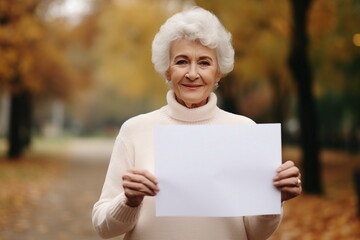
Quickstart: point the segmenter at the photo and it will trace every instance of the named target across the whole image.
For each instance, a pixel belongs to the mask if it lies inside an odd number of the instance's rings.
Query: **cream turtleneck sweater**
[[[258,240],[265,239],[273,233],[280,222],[281,216],[275,215],[232,217],[155,217],[155,197],[145,197],[143,203],[138,207],[133,208],[124,204],[124,195],[122,185],[122,175],[128,168],[135,168],[146,169],[154,173],[153,144],[153,130],[155,125],[182,124],[255,124],[252,120],[243,116],[228,113],[218,108],[216,95],[211,93],[207,104],[197,108],[189,109],[175,101],[174,91],[169,91],[167,95],[167,105],[155,111],[134,117],[125,122],[122,126],[115,142],[106,177],[99,201],[94,204],[92,220],[94,228],[102,238],[109,238],[125,234],[124,240],[234,240]]]

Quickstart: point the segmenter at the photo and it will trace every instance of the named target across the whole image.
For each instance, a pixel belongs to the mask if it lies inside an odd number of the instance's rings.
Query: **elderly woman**
[[[124,239],[179,240],[197,239],[201,240],[222,239],[230,240],[265,239],[271,235],[280,223],[281,215],[245,216],[224,218],[220,217],[155,217],[155,204],[154,197],[159,190],[157,179],[154,175],[153,142],[153,130],[155,125],[176,124],[255,124],[252,120],[246,117],[225,112],[217,107],[217,98],[213,92],[221,78],[233,69],[234,53],[231,43],[231,36],[213,14],[198,7],[176,14],[167,20],[155,37],[152,47],[152,58],[156,71],[165,78],[170,88],[167,94],[167,105],[155,111],[132,118],[124,123],[116,140],[102,192],[100,199],[93,207],[93,225],[101,237],[108,238],[124,234]],[[298,195],[301,191],[299,170],[289,161],[279,166],[273,184],[280,190],[283,202]]]

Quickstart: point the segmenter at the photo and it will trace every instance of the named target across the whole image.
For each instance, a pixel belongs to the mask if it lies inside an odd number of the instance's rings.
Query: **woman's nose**
[[[186,77],[190,80],[195,80],[199,77],[196,65],[195,64],[191,64],[189,68],[189,70],[187,74],[186,73]]]

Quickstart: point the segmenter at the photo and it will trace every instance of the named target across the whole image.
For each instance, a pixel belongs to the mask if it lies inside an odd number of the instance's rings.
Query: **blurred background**
[[[217,92],[220,108],[247,116],[259,123],[282,122],[283,158],[295,161],[302,171],[305,193],[300,197],[284,204],[284,221],[272,239],[360,239],[360,213],[356,189],[360,186],[356,173],[360,163],[360,0],[265,0],[261,1],[247,0],[200,0],[196,1],[162,0],[0,0],[0,239],[98,239],[91,229],[90,217],[92,205],[98,198],[105,175],[113,141],[122,123],[132,116],[157,109],[165,104],[166,84],[154,70],[151,61],[151,42],[162,23],[170,16],[181,10],[198,5],[214,12],[232,34],[236,54],[234,71],[221,81]],[[55,206],[49,213],[49,206]]]

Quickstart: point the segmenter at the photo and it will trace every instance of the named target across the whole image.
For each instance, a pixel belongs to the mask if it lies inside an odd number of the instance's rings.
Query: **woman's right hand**
[[[155,196],[159,189],[157,186],[158,183],[156,177],[147,170],[137,169],[133,168],[126,171],[122,177],[123,183],[124,192],[126,197],[126,205],[132,207],[136,207],[140,205],[143,200],[145,196]]]

